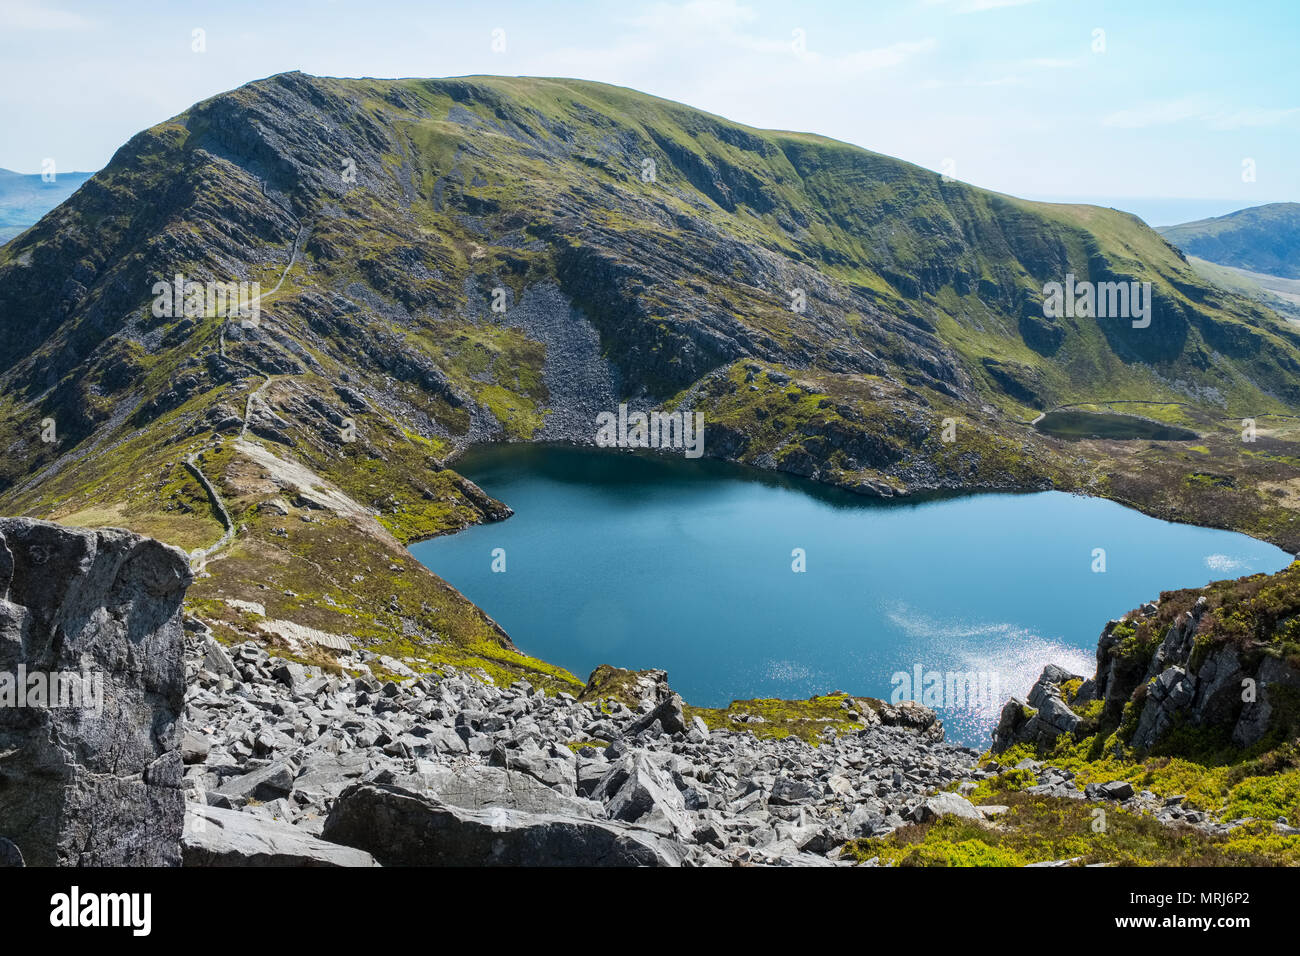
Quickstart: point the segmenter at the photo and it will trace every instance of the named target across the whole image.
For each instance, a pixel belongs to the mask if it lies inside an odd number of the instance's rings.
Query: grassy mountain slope
[[[1294,323],[1300,322],[1300,279],[1289,279],[1218,264],[1192,256],[1189,261],[1197,272],[1208,280],[1230,291],[1254,299],[1284,318]]]

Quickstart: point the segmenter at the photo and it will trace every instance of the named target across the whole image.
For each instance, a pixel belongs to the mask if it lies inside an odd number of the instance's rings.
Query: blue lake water
[[[1049,661],[1089,676],[1094,670],[1096,640],[1105,622],[1168,590],[1284,568],[1292,556],[1245,535],[1159,521],[1111,502],[1055,492],[1015,495],[985,494],[912,503],[883,502],[797,480],[716,462],[542,445],[501,445],[472,450],[455,467],[517,512],[511,519],[414,545],[413,554],[497,620],[522,650],[586,677],[598,664],[667,670],[672,687],[700,707],[757,697],[800,698],[837,689],[888,699],[901,695],[937,705],[950,739],[984,748],[1001,702],[1011,694],[1024,694]],[[493,572],[494,549],[504,549],[505,572]],[[925,685],[944,688],[943,696],[923,700]],[[803,549],[805,571],[795,571],[795,549]]]

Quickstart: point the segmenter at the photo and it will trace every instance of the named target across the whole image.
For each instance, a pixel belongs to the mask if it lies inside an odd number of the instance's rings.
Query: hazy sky
[[[684,102],[751,125],[814,131],[921,164],[982,186],[1026,196],[1188,197],[1233,199],[1241,204],[1300,199],[1300,5],[1299,0],[1098,0],[871,0],[789,3],[736,0],[642,3],[518,2],[245,2],[80,2],[76,0],[0,0],[0,167],[36,173],[47,156],[62,170],[98,169],[131,134],[182,111],[197,100],[273,73],[296,69],[321,75],[394,77],[478,74],[571,76],[620,84]],[[205,51],[193,51],[195,29],[204,31]],[[1243,181],[1246,161],[1253,161],[1255,181]]]

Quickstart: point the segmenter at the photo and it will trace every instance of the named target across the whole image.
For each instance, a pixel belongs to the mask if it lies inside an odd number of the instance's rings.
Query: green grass
[[[947,816],[928,824],[911,824],[883,838],[851,842],[842,850],[842,856],[862,862],[875,858],[883,865],[910,866],[1023,866],[1030,863],[1069,860],[1075,865],[1101,864],[1127,866],[1292,866],[1300,864],[1300,837],[1278,835],[1268,823],[1247,824],[1226,837],[1212,836],[1185,826],[1166,826],[1149,817],[1128,813],[1112,805],[1007,792],[999,795],[997,803],[1009,809],[994,822],[978,822]]]

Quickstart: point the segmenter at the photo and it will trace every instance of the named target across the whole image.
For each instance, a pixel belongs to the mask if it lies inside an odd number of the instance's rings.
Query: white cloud
[[[931,52],[937,48],[937,43],[933,37],[914,41],[902,41],[883,47],[858,51],[835,57],[824,57],[812,51],[801,56],[804,61],[823,66],[837,73],[850,75],[897,66],[916,55]]]

